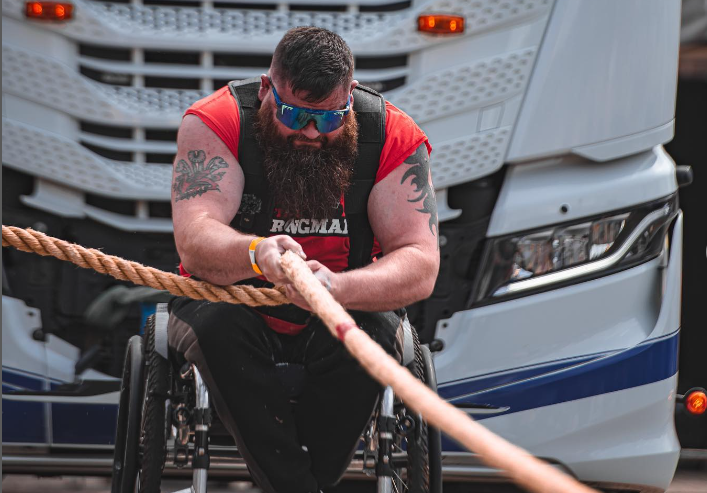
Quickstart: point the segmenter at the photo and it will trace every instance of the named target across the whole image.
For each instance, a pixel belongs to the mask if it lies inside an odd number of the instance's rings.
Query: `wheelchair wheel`
[[[396,491],[407,491],[411,493],[430,493],[430,465],[429,442],[429,427],[419,414],[412,415],[414,426],[410,433],[405,437],[407,452],[407,478],[406,485],[401,479],[401,475],[396,476],[399,486]],[[427,384],[424,365],[424,358],[417,334],[413,329],[413,335],[415,358],[411,369],[416,378]]]
[[[140,493],[159,493],[166,454],[166,442],[170,426],[170,417],[167,411],[168,404],[167,400],[169,391],[171,387],[171,370],[169,361],[160,355],[155,349],[155,316],[151,315],[146,322],[145,331],[146,346],[145,350],[146,368],[146,378],[144,390],[142,421],[140,440],[140,457],[139,472],[136,491]]]
[[[136,423],[137,439],[134,448],[135,452],[130,461],[130,467],[124,467],[119,493],[159,493],[165,460],[167,431],[169,426],[167,418],[166,401],[171,384],[169,362],[155,351],[155,315],[147,318],[144,338],[146,346],[144,350],[145,369],[139,395],[139,418]]]
[[[439,429],[428,426],[428,443],[429,465],[429,491],[432,493],[442,493],[442,471],[441,454],[442,450],[441,443],[441,433]],[[430,349],[426,346],[420,346],[422,354],[424,380],[427,386],[437,394],[437,385],[436,374]]]
[[[412,426],[404,426],[405,430],[399,429],[396,435],[394,448],[400,451],[405,451],[403,461],[395,460],[393,464],[392,491],[396,493],[441,493],[442,489],[441,464],[441,443],[439,431],[431,427],[416,413],[410,413],[402,403],[395,411],[397,416],[398,427],[410,419]],[[436,391],[436,378],[429,348],[420,345],[416,332],[412,330],[415,355],[414,361],[409,365],[410,371],[430,388]]]
[[[121,387],[115,444],[111,493],[123,493],[124,489],[124,479],[135,476],[138,457],[143,390],[144,362],[142,336],[135,335],[129,341],[127,347]]]

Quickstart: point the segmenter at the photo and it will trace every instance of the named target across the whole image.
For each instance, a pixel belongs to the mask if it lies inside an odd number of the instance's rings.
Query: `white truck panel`
[[[662,198],[676,192],[675,164],[660,145],[651,150],[605,163],[595,163],[576,156],[566,156],[544,160],[534,163],[513,165],[509,167],[489,225],[488,236],[498,236],[548,225],[571,221],[610,211],[623,209]]]
[[[672,121],[674,113],[680,22],[679,0],[599,0],[585,1],[559,0],[555,6],[526,95],[506,161],[515,162],[546,156],[572,152],[574,148],[651,131]],[[641,149],[630,146],[616,149],[614,157],[619,157]],[[671,138],[659,132],[648,146],[659,145]]]

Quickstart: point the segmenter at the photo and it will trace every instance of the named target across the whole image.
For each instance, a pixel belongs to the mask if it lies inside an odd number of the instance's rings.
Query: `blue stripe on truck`
[[[617,391],[648,384],[669,378],[677,373],[679,330],[667,336],[642,343],[634,347],[594,357],[589,360],[577,359],[568,361],[560,366],[552,363],[530,369],[526,368],[464,382],[440,385],[440,395],[453,404],[463,407],[476,405],[500,408],[509,407],[507,411],[495,414],[478,414],[473,417],[479,420]]]

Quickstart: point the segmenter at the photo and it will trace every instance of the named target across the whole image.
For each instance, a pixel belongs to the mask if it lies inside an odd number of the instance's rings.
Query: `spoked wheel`
[[[145,336],[146,346],[143,351],[143,337],[133,336],[129,342],[121,394],[114,466],[112,493],[159,493],[166,452],[166,441],[169,424],[167,409],[167,398],[171,383],[169,362],[155,351],[155,316],[150,316],[145,327]]]
[[[146,369],[146,380],[144,391],[140,440],[139,469],[136,487],[133,491],[141,493],[160,493],[161,478],[165,463],[167,435],[170,429],[170,417],[167,411],[168,405],[168,394],[171,387],[171,368],[169,362],[155,350],[155,315],[148,317],[145,328],[145,338],[147,345],[145,349]]]
[[[434,427],[427,426],[428,439],[429,471],[430,493],[442,493],[443,486],[441,453],[442,455],[441,434],[440,430]],[[430,349],[426,346],[420,346],[422,352],[422,356],[424,375],[424,383],[437,394],[437,384],[435,368]]]
[[[395,429],[391,461],[392,479],[380,478],[378,492],[405,493],[442,493],[441,458],[441,441],[439,431],[429,426],[420,415],[409,410],[401,401],[395,405]],[[415,352],[415,359],[410,365],[410,369],[416,377],[436,392],[436,379],[429,349],[420,345],[415,331],[412,330]]]
[[[144,365],[142,336],[136,335],[129,340],[126,353],[120,396],[114,455],[112,484],[111,493],[122,493],[128,491],[132,493],[132,489],[125,490],[125,487],[136,474],[139,449],[141,416],[142,412]]]

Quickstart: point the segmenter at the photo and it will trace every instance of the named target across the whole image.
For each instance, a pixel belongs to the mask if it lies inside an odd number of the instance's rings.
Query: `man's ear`
[[[351,102],[353,106],[354,97],[353,92],[354,90],[359,84],[357,80],[352,80],[350,87]]]
[[[261,77],[261,82],[260,87],[258,93],[258,97],[261,102],[262,102],[269,91],[270,87],[270,82],[267,74],[261,74],[260,79]]]

